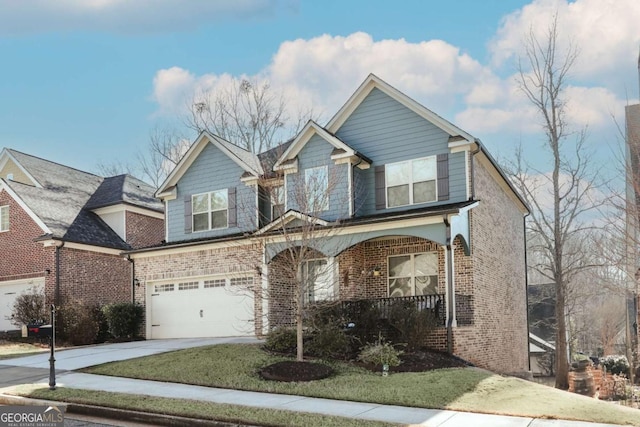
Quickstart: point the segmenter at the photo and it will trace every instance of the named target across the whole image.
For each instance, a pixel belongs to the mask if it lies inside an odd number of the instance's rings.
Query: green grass
[[[336,427],[363,427],[367,426],[380,427],[398,426],[398,424],[368,421],[339,417],[270,409],[253,408],[236,405],[218,404],[182,399],[174,399],[85,390],[64,388],[51,391],[47,388],[32,389],[25,387],[15,389],[18,394],[40,399],[92,405],[159,414],[178,416],[203,420],[214,420],[232,423],[275,426]]]
[[[345,363],[331,363],[338,374],[327,379],[305,383],[281,383],[262,380],[257,373],[259,368],[287,358],[271,355],[262,351],[259,346],[234,344],[195,348],[102,365],[86,369],[89,373],[227,388],[299,395],[405,406],[550,418],[570,419],[640,426],[640,412],[635,409],[626,408],[511,377],[504,377],[474,368],[445,369],[419,373],[397,373],[386,377]]]
[[[36,345],[25,343],[5,341],[0,341],[0,360],[19,357],[31,355],[47,351],[47,347],[40,345]]]
[[[477,383],[491,375],[485,371],[452,369],[406,374],[393,374],[387,377],[344,363],[331,363],[338,375],[322,380],[310,382],[286,383],[262,380],[257,372],[263,366],[286,359],[266,353],[256,345],[218,345],[191,349],[101,365],[83,370],[88,373],[172,382],[235,389],[299,395],[336,399],[431,408],[439,408],[473,390]]]

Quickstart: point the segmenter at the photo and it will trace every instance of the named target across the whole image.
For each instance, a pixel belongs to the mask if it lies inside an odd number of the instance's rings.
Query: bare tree
[[[567,122],[565,92],[568,75],[578,55],[577,49],[571,45],[563,53],[558,46],[557,18],[553,19],[543,40],[538,39],[532,28],[525,40],[525,55],[518,64],[520,88],[541,117],[545,138],[544,147],[551,157],[552,167],[550,172],[542,171],[533,167],[525,160],[521,149],[517,152],[515,160],[511,166],[511,178],[533,210],[527,224],[529,233],[537,237],[530,242],[529,250],[538,255],[532,258],[538,262],[529,267],[554,284],[556,296],[555,306],[556,328],[556,388],[568,389],[568,373],[567,308],[570,297],[570,286],[580,271],[592,267],[591,261],[585,258],[583,249],[589,244],[591,226],[584,220],[587,214],[596,208],[592,196],[596,189],[597,172],[592,171],[590,159],[585,152],[586,131],[572,133]],[[575,137],[575,142],[567,143],[570,136]]]
[[[185,121],[187,126],[198,133],[206,130],[254,153],[261,153],[274,147],[297,133],[313,115],[313,111],[299,112],[295,121],[290,118],[284,96],[280,93],[275,93],[267,80],[250,79],[234,79],[230,86],[212,91],[205,91],[195,96],[189,110],[189,115]]]

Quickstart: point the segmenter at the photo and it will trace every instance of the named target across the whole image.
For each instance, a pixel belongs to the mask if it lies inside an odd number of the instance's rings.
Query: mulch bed
[[[333,370],[328,366],[323,364],[311,362],[283,361],[268,366],[259,371],[261,377],[268,380],[289,382],[302,381],[311,381],[326,378],[333,374]],[[436,369],[466,367],[473,365],[455,356],[442,352],[427,350],[419,350],[408,353],[405,353],[400,356],[402,363],[398,366],[390,367],[390,372],[422,372]],[[367,364],[353,361],[352,363],[374,372],[382,372],[382,367],[371,364]]]
[[[259,373],[264,379],[276,381],[291,382],[320,380],[328,377],[334,373],[333,369],[326,365],[312,362],[298,361],[282,361],[262,368]]]

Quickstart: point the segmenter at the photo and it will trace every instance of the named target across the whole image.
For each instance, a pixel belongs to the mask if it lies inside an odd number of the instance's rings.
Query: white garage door
[[[11,323],[10,318],[15,300],[17,296],[35,286],[41,291],[44,291],[44,278],[36,278],[32,279],[15,281],[0,282],[0,331],[15,330],[20,328]]]
[[[254,336],[254,301],[250,289],[254,280],[251,276],[230,277],[212,277],[200,279],[150,283],[148,290],[149,316],[148,334],[152,339],[171,338],[218,337],[237,336]]]

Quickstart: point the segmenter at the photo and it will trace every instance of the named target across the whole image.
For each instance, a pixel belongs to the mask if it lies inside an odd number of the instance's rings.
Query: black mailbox
[[[27,337],[35,337],[39,338],[50,337],[52,336],[52,325],[48,324],[49,325],[37,324],[27,324]]]

